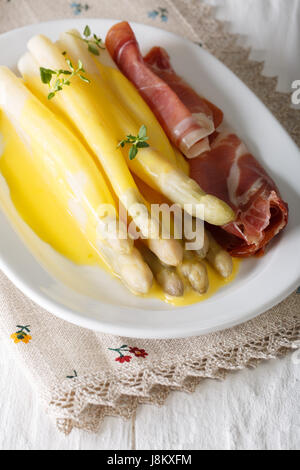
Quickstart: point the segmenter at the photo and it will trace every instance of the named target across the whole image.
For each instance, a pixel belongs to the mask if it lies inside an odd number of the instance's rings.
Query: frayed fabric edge
[[[159,406],[163,405],[171,391],[180,391],[191,393],[195,391],[198,384],[206,378],[222,380],[226,377],[228,373],[246,368],[255,368],[263,361],[279,357],[299,348],[300,332],[300,319],[288,332],[285,328],[259,340],[226,350],[220,350],[202,356],[182,357],[182,361],[173,364],[153,363],[152,367],[121,375],[100,373],[74,379],[72,383],[66,381],[54,390],[48,408],[49,413],[56,421],[58,430],[67,435],[75,428],[97,433],[105,416],[116,416],[125,419],[131,418],[139,405],[150,404]]]

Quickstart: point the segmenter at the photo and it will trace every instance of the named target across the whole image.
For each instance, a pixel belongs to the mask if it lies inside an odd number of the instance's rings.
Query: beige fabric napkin
[[[162,404],[171,390],[193,391],[196,385],[204,378],[223,378],[228,371],[256,365],[260,360],[272,358],[297,347],[300,336],[300,294],[295,293],[279,305],[254,320],[232,329],[200,337],[180,340],[135,340],[97,333],[66,323],[40,308],[14,287],[4,274],[0,272],[0,314],[1,334],[9,347],[14,348],[17,360],[22,361],[32,383],[38,390],[49,412],[57,421],[58,428],[67,434],[75,427],[96,431],[102,419],[107,415],[130,417],[138,405],[145,403]],[[214,19],[212,9],[198,0],[121,0],[86,0],[82,1],[56,0],[54,8],[53,2],[38,0],[0,0],[0,33],[27,24],[54,19],[84,17],[105,17],[125,19],[151,24],[180,34],[206,47],[222,60],[252,88],[284,124],[296,141],[300,144],[300,126],[295,111],[289,108],[289,96],[275,92],[275,79],[265,78],[260,75],[262,64],[247,61],[249,52],[237,46],[235,37],[224,32],[221,24]]]

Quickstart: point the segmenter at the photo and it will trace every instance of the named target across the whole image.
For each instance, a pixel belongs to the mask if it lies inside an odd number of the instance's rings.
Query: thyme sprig
[[[78,60],[77,68],[75,68],[70,60],[66,58],[66,62],[69,67],[69,70],[60,69],[54,70],[48,68],[40,67],[40,75],[42,83],[47,84],[49,87],[50,91],[48,95],[48,100],[53,99],[59,91],[62,91],[63,87],[71,85],[71,81],[73,77],[77,76],[86,83],[90,83],[89,79],[83,75],[85,72],[81,60]],[[63,55],[67,54],[64,51]]]
[[[146,141],[150,139],[147,135],[147,129],[145,125],[142,125],[137,136],[129,135],[127,135],[125,139],[121,140],[118,145],[117,148],[124,148],[126,144],[130,144],[131,146],[129,152],[129,159],[132,160],[135,158],[140,148],[145,148],[149,147],[149,145]]]
[[[101,38],[96,35],[97,34],[92,34],[90,27],[87,25],[84,30],[83,35],[84,37],[79,36],[71,32],[67,33],[77,38],[78,39],[80,39],[87,44],[89,52],[97,56],[101,55],[100,54],[100,50],[105,50],[105,46]]]

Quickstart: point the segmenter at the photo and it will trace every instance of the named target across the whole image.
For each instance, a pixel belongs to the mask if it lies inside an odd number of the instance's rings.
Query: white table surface
[[[229,375],[224,382],[208,380],[203,382],[194,394],[172,393],[163,407],[143,406],[138,409],[136,417],[125,422],[118,418],[106,418],[98,435],[75,430],[67,437],[57,431],[55,425],[48,417],[20,367],[14,360],[6,343],[0,341],[0,450],[31,450],[60,449],[73,450],[106,449],[278,449],[300,449],[300,352],[291,354],[284,358],[265,362],[254,370],[245,370]],[[253,46],[252,59],[266,60],[265,73],[269,76],[279,75],[278,91],[290,91],[290,82],[300,78],[300,0],[206,0],[210,4],[217,5],[217,17],[228,22],[227,27],[233,32],[243,34],[242,43]]]

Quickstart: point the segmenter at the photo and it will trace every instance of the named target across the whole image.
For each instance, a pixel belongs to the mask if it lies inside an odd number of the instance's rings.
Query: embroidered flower
[[[149,355],[148,354],[144,349],[140,349],[136,347],[126,346],[128,345],[123,345],[119,348],[108,348],[109,350],[117,352],[120,355],[114,360],[122,364],[126,362],[129,363],[133,357],[125,354],[129,352],[130,353],[139,358],[140,357],[145,358]]]
[[[136,347],[130,347],[129,352],[133,354],[137,357],[147,358],[145,357],[149,355],[148,354],[144,349],[140,349]]]
[[[154,19],[158,16],[159,12],[157,10],[153,10],[153,11],[148,12],[148,17]]]
[[[88,4],[84,4],[76,2],[72,2],[70,5],[71,9],[72,8],[75,15],[79,15],[83,12],[81,11],[86,11],[90,8]]]
[[[132,357],[130,356],[122,356],[118,357],[114,360],[121,363],[127,362],[129,363],[131,361]]]
[[[27,333],[30,333],[30,328],[29,330],[30,325],[23,326],[19,325],[18,325],[15,327],[19,330],[15,333],[11,335],[11,339],[13,339],[16,344],[20,342],[24,342],[26,344],[30,343],[28,342],[33,338]]]
[[[148,17],[154,19],[158,18],[159,16],[162,22],[167,22],[168,20],[168,10],[165,8],[159,7],[156,9],[148,12]]]

